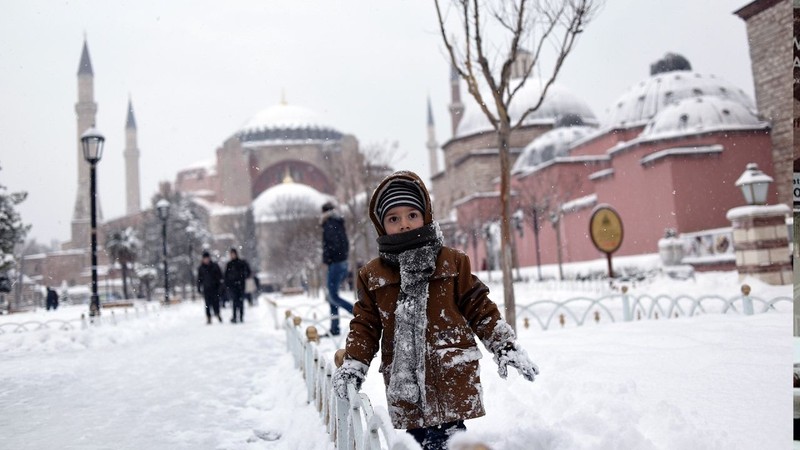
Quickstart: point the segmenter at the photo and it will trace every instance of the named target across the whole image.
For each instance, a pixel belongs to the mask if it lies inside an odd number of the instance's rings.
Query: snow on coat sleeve
[[[354,306],[354,317],[349,324],[350,330],[346,342],[346,356],[368,365],[378,351],[382,328],[379,312],[375,299],[371,295],[363,278],[364,274],[359,272],[356,282],[357,301]]]
[[[500,349],[513,343],[515,339],[514,331],[503,319],[496,304],[488,298],[489,288],[472,273],[469,257],[461,253],[457,282],[458,286],[458,306],[474,332],[484,344],[490,352],[495,353]]]

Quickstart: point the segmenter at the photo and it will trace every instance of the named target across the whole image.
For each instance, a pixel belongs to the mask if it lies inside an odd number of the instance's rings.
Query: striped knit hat
[[[401,180],[397,180],[389,183],[380,194],[375,207],[377,215],[382,223],[387,212],[391,209],[398,206],[407,206],[415,208],[421,212],[425,212],[426,208],[424,197],[419,186],[412,182]]]

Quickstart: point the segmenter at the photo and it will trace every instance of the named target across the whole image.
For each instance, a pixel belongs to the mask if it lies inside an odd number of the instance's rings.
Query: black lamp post
[[[96,211],[96,165],[101,159],[105,139],[93,125],[80,136],[84,158],[90,165],[90,188],[91,228],[90,232],[91,238],[91,270],[92,276],[90,310],[90,316],[100,316],[100,305],[97,287],[97,234]]]
[[[169,305],[169,281],[168,274],[167,251],[167,220],[169,216],[170,203],[165,199],[161,198],[156,204],[157,213],[162,222],[162,232],[163,254],[164,287],[165,291],[165,305]]]

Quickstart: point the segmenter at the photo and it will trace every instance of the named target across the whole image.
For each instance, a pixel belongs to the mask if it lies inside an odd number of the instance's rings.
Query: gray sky
[[[12,191],[26,190],[30,196],[19,208],[25,222],[34,225],[30,235],[41,242],[68,240],[77,186],[77,162],[75,104],[77,100],[77,70],[85,31],[95,76],[95,100],[98,104],[97,126],[106,137],[106,150],[98,168],[98,188],[105,219],[124,215],[124,128],[128,94],[132,97],[138,127],[142,207],[148,206],[160,180],[173,181],[177,171],[195,162],[213,158],[216,148],[257,112],[279,102],[283,90],[288,102],[317,110],[331,126],[357,137],[362,145],[398,141],[401,154],[397,166],[428,176],[426,141],[426,95],[431,96],[439,143],[449,140],[449,68],[440,40],[432,1],[227,1],[78,1],[5,0],[0,18],[0,182]],[[732,13],[748,0],[697,1],[609,0],[581,37],[558,81],[584,99],[602,121],[608,107],[630,87],[648,76],[649,65],[669,51],[685,55],[696,71],[725,78],[754,97],[745,23]]]

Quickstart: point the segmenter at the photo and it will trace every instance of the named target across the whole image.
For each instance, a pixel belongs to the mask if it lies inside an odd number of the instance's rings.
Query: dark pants
[[[204,291],[205,306],[206,316],[209,318],[213,315],[217,317],[220,315],[220,302],[219,289],[214,292],[210,292]]]
[[[465,431],[466,429],[463,420],[441,424],[437,426],[414,429],[408,429],[407,432],[412,435],[417,442],[422,446],[424,450],[447,450],[447,441],[451,436],[457,432]]]
[[[347,275],[347,261],[340,261],[342,262],[333,263],[328,266],[327,287],[329,296],[328,297],[332,317],[338,316],[340,307],[353,314],[353,305],[341,298],[338,293],[340,285]],[[330,330],[330,334],[337,335],[340,333],[338,318],[332,318]]]
[[[228,290],[233,307],[232,322],[243,322],[244,304],[244,293],[243,289],[229,288]]]

